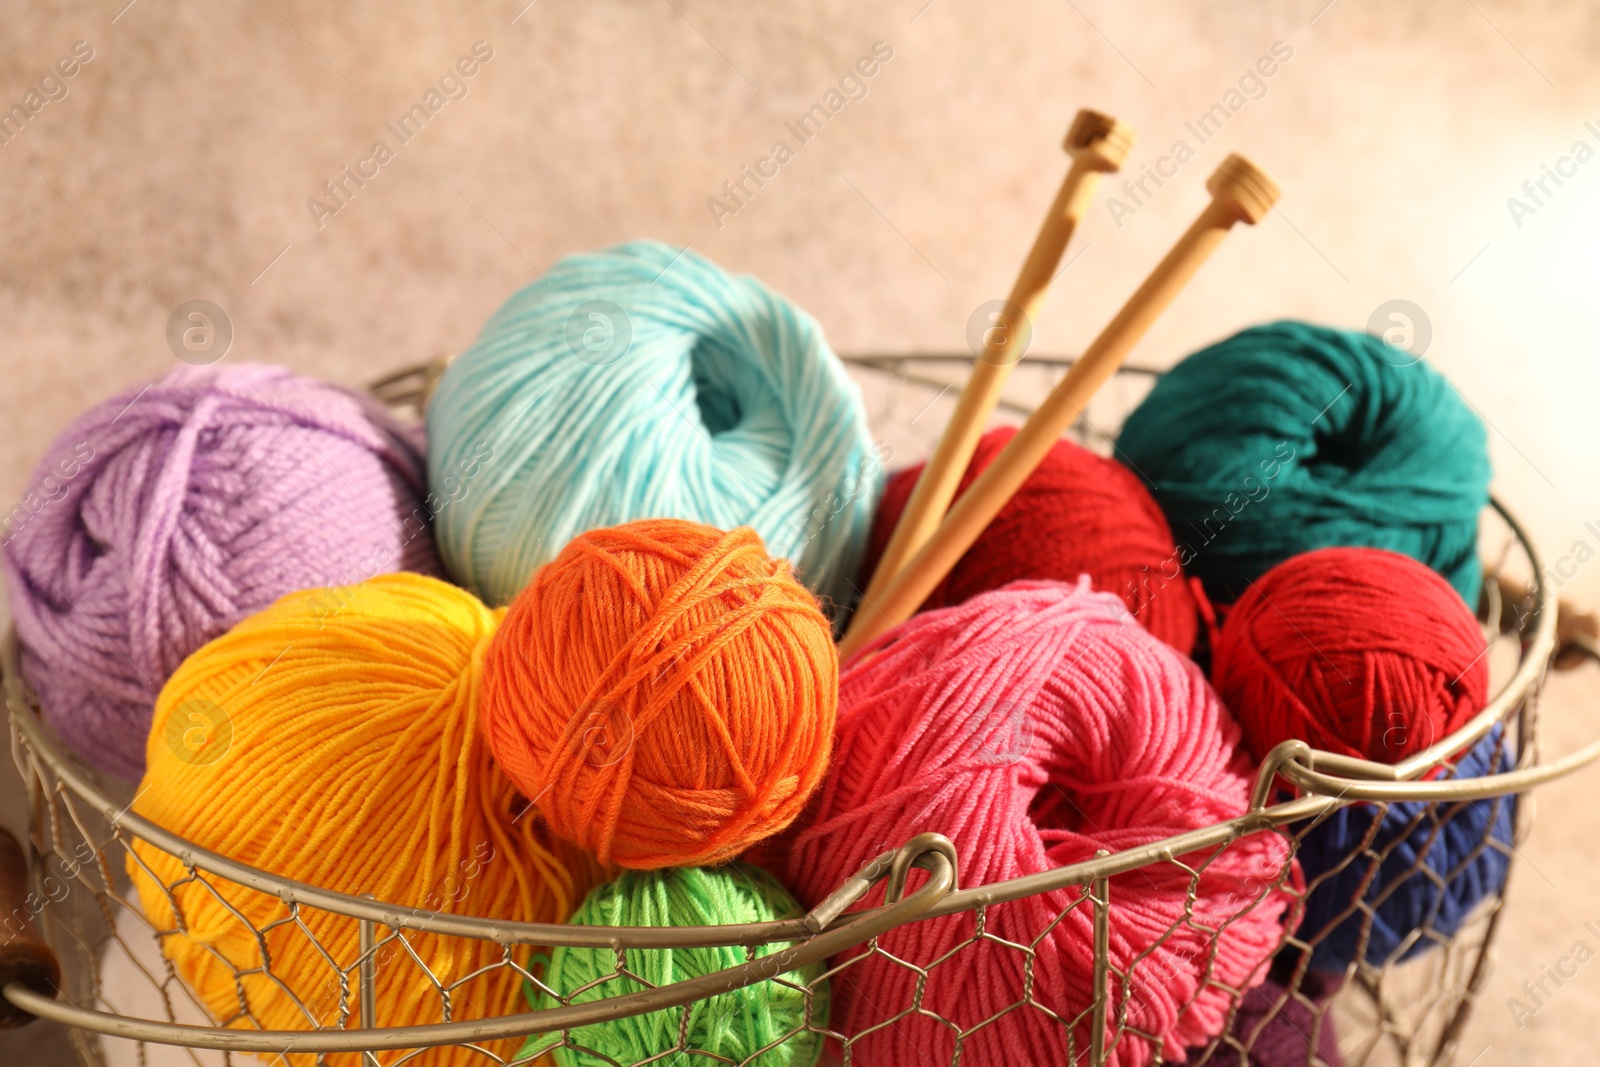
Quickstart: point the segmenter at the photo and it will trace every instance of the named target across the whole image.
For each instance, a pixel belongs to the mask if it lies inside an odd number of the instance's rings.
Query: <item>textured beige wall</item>
[[[1038,327],[1038,351],[1076,351],[1094,333],[1204,201],[1203,177],[1229,150],[1247,151],[1284,186],[1281,212],[1231,239],[1133,355],[1156,366],[1246,323],[1296,315],[1359,328],[1381,302],[1404,297],[1426,309],[1435,336],[1427,355],[1491,422],[1498,491],[1524,515],[1553,557],[1566,553],[1600,514],[1593,309],[1600,158],[1584,164],[1518,225],[1505,202],[1582,139],[1600,150],[1599,10],[1591,3],[1509,4],[1505,0],[1059,3],[959,2],[733,4],[694,0],[311,4],[305,0],[0,2],[0,103],[9,108],[81,39],[95,56],[0,154],[0,501],[15,501],[42,446],[80,407],[171,366],[163,329],[174,306],[198,297],[223,305],[237,330],[230,359],[274,360],[349,383],[468,342],[496,304],[560,255],[643,235],[689,245],[729,267],[757,273],[819,316],[839,349],[958,349],[972,308],[1004,292],[1065,165],[1058,142],[1075,108],[1092,105],[1128,120],[1141,134],[1130,172],[1187,136],[1197,156],[1121,225],[1097,202]],[[1573,981],[1519,1033],[1503,1001],[1600,917],[1588,782],[1550,789],[1541,826],[1517,879],[1505,952],[1465,1046],[1464,1061],[1582,1063],[1600,1000],[1600,969]],[[394,120],[480,39],[494,57],[338,214],[317,225],[305,203],[345,164],[355,166]],[[880,40],[894,50],[867,87],[720,228],[706,204]],[[1184,130],[1280,40],[1294,55],[1205,146]],[[1577,739],[1600,687],[1586,676],[1552,686],[1550,746]],[[927,433],[885,402],[883,433],[924,448]],[[1600,563],[1585,564],[1563,590],[1600,602]]]

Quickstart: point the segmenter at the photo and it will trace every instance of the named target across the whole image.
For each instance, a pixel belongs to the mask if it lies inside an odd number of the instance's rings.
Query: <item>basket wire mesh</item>
[[[1128,1003],[1164,978],[1157,950],[1184,925],[1216,941],[1193,917],[1205,867],[1249,834],[1278,834],[1293,853],[1312,829],[1346,804],[1370,802],[1381,816],[1397,803],[1422,801],[1412,825],[1438,831],[1465,803],[1492,800],[1495,820],[1513,819],[1509,797],[1600,757],[1600,742],[1551,764],[1537,760],[1537,701],[1555,641],[1555,610],[1544,602],[1537,557],[1515,522],[1497,503],[1484,520],[1485,606],[1481,614],[1499,692],[1470,724],[1396,766],[1374,764],[1286,742],[1262,766],[1250,808],[1225,823],[997,885],[958,888],[958,855],[936,831],[896,844],[803,919],[738,927],[615,929],[495,922],[329,893],[209,853],[134,815],[130,787],[97,775],[67,755],[45,727],[17,669],[15,641],[8,641],[3,663],[14,756],[27,790],[30,815],[30,914],[62,963],[63,983],[54,1000],[12,984],[3,995],[23,1010],[67,1024],[83,1063],[97,1067],[134,1063],[421,1064],[446,1045],[486,1064],[528,1063],[556,1046],[583,1050],[579,1026],[649,1011],[677,1012],[679,1042],[643,1063],[755,1064],[784,1041],[826,1040],[826,1061],[869,1067],[856,1050],[866,1034],[835,1031],[821,1010],[821,983],[847,981],[866,958],[886,959],[923,977],[958,953],[1014,953],[1022,965],[1015,1003],[985,1020],[940,1018],[922,1003],[922,981],[907,1003],[887,1006],[884,1027],[913,1014],[935,1017],[948,1033],[953,1066],[975,1034],[1012,1011],[1034,1011],[1064,1028],[1069,1063],[1100,1066],[1135,1036],[1161,1047],[1162,1035],[1137,1031]],[[1241,914],[1281,891],[1293,898],[1280,946],[1276,996],[1253,1025],[1234,1025],[1249,991],[1220,985],[1202,960],[1206,987],[1222,989],[1231,1005],[1228,1027],[1186,1057],[1191,1064],[1248,1064],[1268,1020],[1294,1010],[1307,1023],[1305,1067],[1333,1067],[1320,1053],[1324,1029],[1333,1028],[1344,1064],[1449,1064],[1486,972],[1506,889],[1491,893],[1464,925],[1448,934],[1424,924],[1376,963],[1361,950],[1331,990],[1305,964],[1324,932],[1296,930],[1307,892],[1292,885],[1287,861],[1260,881],[1260,893],[1231,902]],[[250,929],[259,950],[254,961],[227,960],[239,991],[237,1010],[218,1018],[189,990],[159,950],[165,940],[185,936],[174,891],[196,886],[225,904],[251,893],[273,899],[274,921]],[[926,449],[969,359],[963,356],[850,356],[887,452]],[[730,991],[764,980],[788,984],[806,999],[803,1021],[767,1048],[738,1061],[693,1047],[691,1023]],[[1107,947],[1119,916],[1111,878],[1159,865],[1189,880],[1187,913],[1119,970]],[[499,947],[487,969],[508,969],[559,1008],[518,1013],[472,1001],[470,986],[481,972],[446,983],[433,973],[413,943],[420,933],[485,940]],[[1095,953],[1092,1000],[1074,1005],[1034,981],[1033,963],[1041,941],[1078,909],[1090,911]],[[741,964],[703,979],[656,988],[640,978],[639,955],[698,944],[742,947]],[[179,919],[160,929],[140,910],[124,871],[136,839],[179,859],[183,878],[162,883]],[[560,944],[607,947],[616,954],[612,972],[583,989],[564,993],[545,986],[531,956]],[[878,936],[904,923],[960,915],[968,934],[940,960],[918,962],[889,958]],[[1117,422],[1154,379],[1149,371],[1125,370],[1073,430],[1080,443],[1106,454]],[[377,975],[393,984],[395,973],[438,1003],[438,1022],[410,1028],[375,1027]],[[1006,941],[993,932],[1000,911],[1047,892],[1063,905],[1031,942]],[[316,989],[291,988],[273,973],[273,952],[298,939],[322,955],[327,973]],[[439,360],[374,385],[385,402],[420,412],[443,367]],[[246,990],[261,981],[292,999],[305,1024],[300,1031],[262,1031]],[[359,949],[344,958],[320,943],[306,918],[320,909],[359,923]],[[1453,779],[1456,758],[1498,726],[1493,764],[1515,769],[1481,778]],[[1070,360],[1030,357],[1016,375],[1001,409],[1026,413],[1031,373],[1051,381]],[[1532,804],[1518,804],[1509,844],[1488,833],[1482,846],[1513,856],[1528,830]],[[1390,848],[1369,835],[1344,859],[1382,870]],[[1363,950],[1375,906],[1358,891],[1341,917],[1358,916]],[[849,910],[880,880],[890,885],[882,908]],[[822,976],[806,982],[795,974],[805,964],[832,959]],[[1444,878],[1419,858],[1400,878]],[[525,1034],[549,1035],[535,1053],[520,1052]],[[466,876],[444,892],[471,892]],[[910,869],[926,872],[907,892]]]

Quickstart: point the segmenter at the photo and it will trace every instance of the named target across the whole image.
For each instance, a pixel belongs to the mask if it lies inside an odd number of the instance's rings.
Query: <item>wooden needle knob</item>
[[[1088,109],[1082,109],[1077,114],[1065,137],[1063,147],[1069,155],[1098,171],[1113,172],[1120,169],[1131,150],[1135,138],[1132,128],[1109,115]]]
[[[1230,154],[1208,179],[1206,185],[1216,205],[1231,207],[1238,212],[1239,220],[1254,225],[1265,217],[1280,196],[1279,187],[1262,171],[1247,159],[1236,154]]]

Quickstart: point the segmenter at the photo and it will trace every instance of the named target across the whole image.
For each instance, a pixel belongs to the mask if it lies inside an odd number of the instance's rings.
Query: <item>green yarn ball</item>
[[[1180,566],[1200,579],[1213,602],[1232,603],[1263,573],[1292,555],[1327,546],[1370,546],[1410,555],[1444,575],[1470,605],[1477,604],[1481,574],[1477,554],[1478,516],[1488,501],[1490,470],[1484,425],[1445,378],[1421,362],[1367,334],[1286,321],[1251,328],[1191,355],[1167,373],[1126,421],[1117,442],[1117,457],[1147,481],[1173,528]]]
[[[812,1067],[820,1058],[831,999],[822,962],[685,1006],[568,1030],[566,1044],[551,1050],[558,1067],[606,1067],[648,1060],[663,1067],[681,1067],[716,1062],[750,1063],[765,1067]],[[656,927],[748,923],[799,918],[805,911],[773,877],[758,867],[737,863],[722,867],[626,871],[616,880],[593,889],[568,922],[579,925]],[[786,942],[746,949],[738,946],[679,949],[627,949],[627,971],[656,987],[719,971],[785,949]],[[617,971],[617,957],[611,949],[556,947],[549,956],[541,979],[546,986],[570,997],[573,1004],[617,997],[647,988],[631,978],[620,977],[584,988]],[[521,1051],[523,1056],[554,1045],[560,1034],[534,1035]],[[530,986],[529,1001],[538,1009],[558,1006],[558,1000]],[[683,1012],[689,1011],[686,1048],[715,1056],[694,1055],[682,1050],[652,1059],[679,1047]]]

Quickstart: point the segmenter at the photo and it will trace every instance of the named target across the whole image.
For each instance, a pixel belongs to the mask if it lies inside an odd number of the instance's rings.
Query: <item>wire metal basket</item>
[[[1345,805],[1420,803],[1418,823],[1440,827],[1467,802],[1512,797],[1600,758],[1600,740],[1553,762],[1538,757],[1537,701],[1558,640],[1557,607],[1548,601],[1536,552],[1511,515],[1496,502],[1485,514],[1486,577],[1481,617],[1499,690],[1469,724],[1395,766],[1377,764],[1285,742],[1261,766],[1250,803],[1232,819],[1150,844],[997,884],[960,887],[956,849],[934,828],[884,853],[802,919],[724,927],[610,928],[504,922],[420,910],[328,891],[261,871],[197,847],[132,813],[129,787],[101,778],[68,755],[46,727],[20,674],[14,637],[5,643],[3,666],[14,756],[27,791],[30,816],[26,886],[20,856],[0,851],[0,899],[13,878],[0,946],[0,1024],[47,1018],[66,1025],[85,1065],[147,1063],[422,1064],[442,1045],[469,1049],[485,1064],[528,1063],[537,1056],[517,1052],[526,1034],[551,1034],[547,1045],[581,1048],[578,1027],[653,1011],[679,1012],[679,1046],[641,1063],[761,1063],[768,1050],[740,1061],[694,1049],[690,1020],[723,993],[770,979],[788,982],[806,996],[806,1018],[778,1042],[826,1039],[827,1061],[867,1067],[857,1047],[863,1035],[835,1031],[816,1005],[823,997],[795,971],[831,958],[833,982],[881,951],[878,937],[896,927],[941,916],[964,915],[971,931],[958,952],[1005,947],[1020,953],[1030,977],[1033,944],[1001,943],[988,931],[998,910],[1043,893],[1066,894],[1051,930],[1074,909],[1090,912],[1094,943],[1093,997],[1070,1005],[1028,980],[1018,984],[1015,1008],[1039,1011],[1065,1029],[1070,1064],[1104,1065],[1123,1041],[1137,1035],[1125,1009],[1130,991],[1159,977],[1148,951],[1119,971],[1107,948],[1120,916],[1111,878],[1144,868],[1175,867],[1190,874],[1189,917],[1201,883],[1195,872],[1249,834],[1279,834],[1292,853],[1312,827]],[[1321,1030],[1334,1027],[1344,1064],[1449,1064],[1485,975],[1504,900],[1503,886],[1454,931],[1415,930],[1383,961],[1357,956],[1330,997],[1303,964],[1321,935],[1286,927],[1279,944],[1278,995],[1246,1025],[1238,1021],[1247,990],[1224,989],[1231,1005],[1228,1026],[1186,1057],[1190,1064],[1249,1064],[1267,1021],[1294,1008],[1309,1032],[1299,1065],[1330,1067]],[[306,1019],[303,1030],[261,1030],[235,962],[240,1004],[230,1018],[214,1018],[160,955],[160,943],[183,932],[155,927],[141,910],[124,873],[135,839],[178,860],[183,879],[217,893],[257,892],[274,901],[279,919],[252,932],[263,948],[251,976],[274,980],[267,937],[316,939],[306,917],[325,911],[359,923],[359,950],[342,958],[324,945],[328,979],[316,997],[280,984]],[[422,933],[493,943],[493,968],[508,968],[560,1007],[485,1016],[432,974],[410,945]],[[959,382],[967,356],[846,356],[861,374],[880,429],[898,407],[918,414],[896,424],[904,432]],[[559,944],[613,950],[616,995],[576,997],[545,988],[529,957]],[[656,988],[638,981],[637,954],[696,946],[741,946],[745,961],[715,974]],[[378,971],[386,969],[439,1003],[438,1022],[406,1027],[375,1026]],[[378,382],[373,392],[388,403],[421,410],[443,366],[439,361]],[[1507,772],[1454,779],[1457,757],[1493,732]],[[1029,372],[1054,376],[1070,359],[1029,358],[1003,406],[1025,412]],[[1124,412],[1151,380],[1150,373],[1126,369],[1109,392]],[[1529,830],[1531,804],[1520,804],[1509,843],[1487,834],[1485,844],[1512,859]],[[961,1027],[948,1018],[952,1054],[929,1064],[958,1063],[972,1036],[999,1016]],[[1104,453],[1111,439],[1093,409],[1073,433]],[[882,1006],[888,1013],[930,1015],[919,983],[906,1004]],[[886,905],[864,910],[853,907],[879,882],[887,882]],[[1598,657],[1592,640],[1562,627],[1561,643]],[[1366,929],[1374,918],[1358,887],[1348,910]],[[1352,848],[1376,868],[1388,854],[1369,839]],[[1439,878],[1420,858],[1402,877]],[[1261,892],[1287,885],[1287,861]],[[1498,818],[1512,819],[1511,804],[1497,804]],[[907,892],[910,870],[925,871]]]

